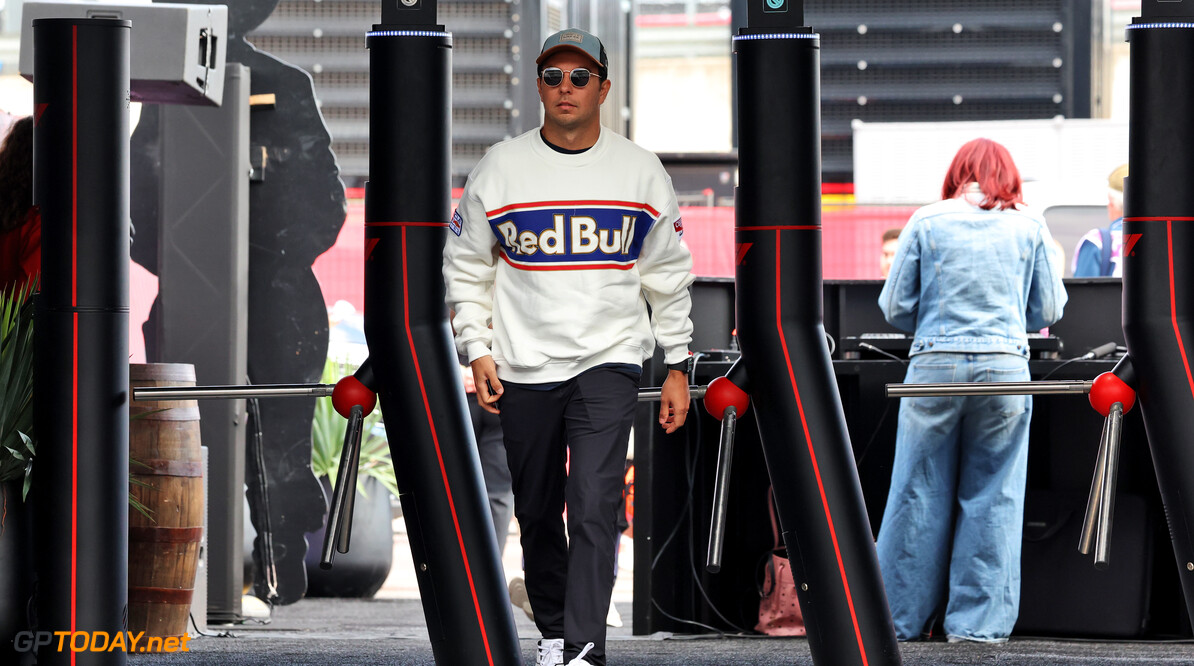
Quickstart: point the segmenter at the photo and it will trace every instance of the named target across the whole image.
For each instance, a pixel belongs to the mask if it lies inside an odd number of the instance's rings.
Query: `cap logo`
[[[579,44],[583,42],[583,37],[581,34],[574,32],[566,32],[559,35],[559,42],[574,42]]]

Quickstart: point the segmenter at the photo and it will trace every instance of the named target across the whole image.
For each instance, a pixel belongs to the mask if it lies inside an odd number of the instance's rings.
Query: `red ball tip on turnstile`
[[[362,406],[364,415],[371,413],[377,402],[376,394],[368,388],[354,376],[347,376],[337,382],[331,396],[334,407],[338,413],[346,418],[350,417],[352,407],[358,404]]]
[[[1135,391],[1116,375],[1111,372],[1104,372],[1095,378],[1092,383],[1089,398],[1090,404],[1097,412],[1106,417],[1113,403],[1118,402],[1122,404],[1124,413],[1128,412],[1134,404],[1136,396]]]
[[[705,409],[715,418],[721,420],[727,407],[734,406],[739,417],[745,412],[749,404],[749,395],[743,391],[729,379],[723,376],[715,379],[708,385],[704,398]]]

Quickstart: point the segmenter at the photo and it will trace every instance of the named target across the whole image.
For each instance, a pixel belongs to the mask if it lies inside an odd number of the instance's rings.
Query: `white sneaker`
[[[562,666],[563,662],[563,654],[564,640],[562,639],[539,639],[537,646],[536,666]]]
[[[508,590],[512,605],[523,610],[527,617],[533,621],[534,617],[533,612],[526,589],[525,582],[522,577],[513,577],[509,583]]]
[[[611,602],[607,616],[607,626],[612,627],[619,628],[623,626],[623,621],[618,611],[613,603]]]
[[[590,642],[586,644],[586,645],[577,656],[568,662],[567,666],[593,666],[592,662],[588,661],[582,658],[594,647],[594,643]]]

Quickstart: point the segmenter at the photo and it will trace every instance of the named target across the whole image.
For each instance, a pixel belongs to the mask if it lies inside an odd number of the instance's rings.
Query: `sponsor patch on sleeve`
[[[678,236],[682,237],[684,230],[682,220],[681,218],[677,218],[673,224],[674,230]]]
[[[460,236],[462,228],[463,221],[458,209],[454,213],[450,222],[449,223],[449,228],[455,235]]]

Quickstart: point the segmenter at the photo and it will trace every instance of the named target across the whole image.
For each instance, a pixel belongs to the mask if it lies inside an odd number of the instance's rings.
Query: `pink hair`
[[[942,199],[956,198],[970,182],[977,182],[986,199],[980,206],[988,210],[996,208],[1006,209],[1023,202],[1021,176],[1007,149],[1002,145],[989,139],[979,138],[964,144],[957,152],[947,172],[942,189]]]

